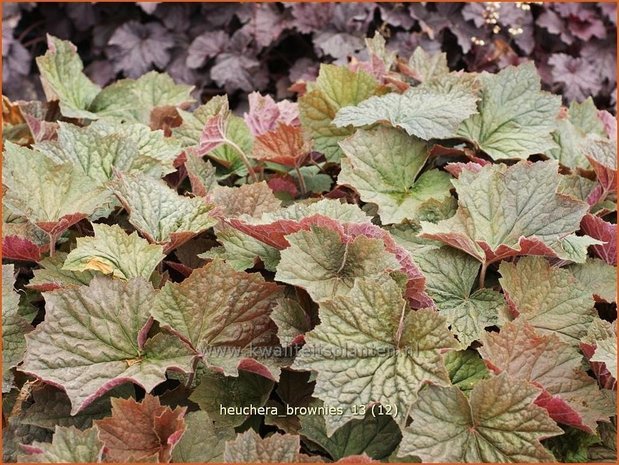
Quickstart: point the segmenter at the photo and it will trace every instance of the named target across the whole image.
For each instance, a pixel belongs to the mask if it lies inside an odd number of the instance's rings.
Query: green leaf
[[[92,180],[84,176],[80,169],[68,164],[57,164],[41,153],[6,142],[3,160],[3,183],[8,189],[3,200],[9,210],[24,217],[50,234],[60,232],[81,219],[90,215],[100,206],[111,200],[109,192],[94,184]]]
[[[572,264],[568,268],[581,284],[587,287],[596,300],[600,300],[611,303],[616,302],[617,288],[617,268],[598,258],[588,258],[586,262],[582,264]]]
[[[100,91],[100,87],[93,83],[83,72],[83,63],[77,52],[77,48],[68,41],[64,41],[47,34],[48,51],[44,55],[36,58],[36,62],[38,66],[44,91],[48,101],[59,101],[62,116],[73,118],[85,118],[94,119],[95,115],[88,111],[90,105]]]
[[[93,101],[89,110],[96,113],[97,117],[114,119],[122,121],[146,124],[150,124],[151,113],[154,108],[165,106],[184,107],[195,101],[190,95],[194,87],[182,84],[176,84],[168,74],[152,71],[143,75],[136,80],[130,79],[119,80],[102,90]]]
[[[481,100],[478,105],[479,114],[474,115],[462,124],[458,132],[459,136],[469,139],[495,160],[510,158],[525,159],[530,155],[544,152],[555,147],[551,133],[554,129],[562,98],[540,90],[540,79],[533,62],[516,66],[510,66],[495,74],[482,73],[479,78],[482,84]]]
[[[583,144],[587,145],[587,135],[591,134],[606,138],[606,134],[602,120],[598,116],[598,111],[591,97],[580,103],[575,101],[570,104],[569,109],[563,116],[556,121],[556,128],[553,134],[557,147],[547,151],[546,154],[557,160],[563,165],[570,168],[577,168],[590,169],[590,164],[581,148]]]
[[[375,79],[363,71],[353,72],[344,67],[326,64],[322,64],[316,81],[299,100],[299,111],[302,124],[312,139],[316,150],[323,153],[328,161],[338,162],[342,154],[337,143],[354,132],[353,128],[339,128],[332,123],[339,109],[347,106],[356,105],[370,97],[379,93],[379,86]]]
[[[403,425],[406,421],[408,408],[413,404],[422,385],[428,382],[440,385],[449,385],[449,380],[441,352],[458,347],[457,342],[448,330],[444,319],[432,309],[410,310],[402,296],[401,288],[387,274],[379,278],[358,279],[348,296],[338,296],[333,300],[323,301],[320,306],[320,324],[305,337],[306,343],[297,356],[293,369],[317,371],[317,377],[314,395],[323,400],[326,406],[344,408],[345,416],[325,416],[328,435],[355,417],[349,408],[353,405],[368,405],[376,402],[393,406],[392,415],[397,415],[397,422]]]
[[[215,96],[205,104],[200,106],[192,113],[183,111],[179,112],[183,120],[182,125],[172,131],[174,136],[178,138],[185,147],[195,148],[201,156],[206,155],[218,165],[221,178],[234,173],[240,175],[247,175],[247,169],[240,154],[239,149],[247,155],[253,151],[253,137],[249,128],[242,117],[231,114],[228,110],[228,96]],[[209,121],[223,111],[221,116],[224,129],[224,133],[218,135],[218,142],[208,146],[206,150],[198,149],[201,144],[202,134]]]
[[[200,258],[209,259],[219,258],[224,260],[237,271],[243,271],[254,267],[258,260],[262,261],[266,269],[274,272],[280,259],[280,251],[231,227],[223,225],[217,228],[216,234],[218,242],[222,244],[222,248],[214,248],[204,253],[199,255]]]
[[[104,393],[121,382],[132,381],[149,391],[165,380],[166,369],[175,368],[189,373],[194,355],[188,347],[175,337],[162,332],[147,340],[146,334],[151,325],[149,310],[153,304],[154,292],[152,286],[142,279],[137,278],[127,282],[103,277],[95,277],[88,286],[72,287],[45,293],[46,305],[46,319],[32,332],[27,335],[27,351],[21,370],[64,389],[71,400],[73,414],[78,412]]]
[[[246,408],[248,412],[253,407],[258,408],[264,406],[274,385],[273,381],[252,373],[239,370],[238,377],[231,377],[209,370],[200,377],[200,382],[191,395],[189,399],[199,405],[201,410],[206,412],[216,428],[229,427],[236,427],[242,424],[251,414],[236,413],[238,409]],[[225,413],[221,414],[221,409],[225,409]],[[232,413],[227,412],[230,408]]]
[[[235,440],[226,442],[224,457],[224,461],[233,463],[246,462],[252,463],[261,462],[295,462],[299,461],[299,451],[300,445],[299,436],[275,434],[269,437],[264,439],[252,430],[250,430],[238,435]]]
[[[415,455],[425,462],[528,462],[553,461],[554,457],[540,444],[539,440],[564,433],[550,418],[545,410],[533,404],[540,390],[524,381],[514,380],[502,375],[478,382],[467,398],[457,387],[428,386],[419,396],[419,400],[410,411],[414,423],[405,431],[398,455]]]
[[[103,443],[98,437],[98,431],[95,427],[82,431],[74,427],[63,427],[57,426],[51,444],[35,442],[31,445],[27,446],[29,450],[35,452],[29,455],[23,456],[21,461],[44,463],[88,463],[101,462],[103,451]]]
[[[370,125],[381,122],[386,122],[395,127],[404,129],[408,135],[417,137],[423,140],[453,138],[460,124],[469,117],[477,112],[476,106],[477,96],[464,86],[454,86],[445,90],[429,87],[417,86],[409,89],[402,94],[392,93],[382,96],[373,96],[357,105],[345,107],[338,111],[337,115],[333,122],[337,127],[343,127],[350,126],[357,127]]]
[[[129,220],[142,234],[150,242],[164,245],[164,254],[168,252],[190,239],[197,234],[208,229],[216,224],[216,220],[211,216],[212,206],[206,203],[203,199],[180,196],[161,181],[150,178],[144,175],[119,174],[110,185],[116,195],[129,213]]]
[[[199,196],[206,196],[209,191],[218,184],[215,176],[216,170],[214,166],[210,162],[204,160],[190,151],[186,151],[187,157],[185,162],[185,166],[191,185],[193,194]]]
[[[13,265],[2,265],[2,378],[3,393],[9,392],[13,386],[14,377],[11,369],[15,367],[22,361],[26,347],[25,334],[31,331],[32,327],[24,317],[19,314],[19,295],[14,291],[15,278]]]
[[[443,77],[449,74],[449,68],[447,62],[447,57],[446,53],[435,53],[431,54],[425,51],[422,47],[418,46],[415,49],[408,62],[408,66],[413,73],[415,79],[422,82],[426,82]]]
[[[235,434],[233,428],[215,428],[212,421],[206,412],[202,411],[189,412],[185,417],[186,430],[181,439],[177,444],[172,451],[172,462],[179,463],[187,463],[222,462],[225,446],[225,442],[235,438]]]
[[[93,277],[101,273],[93,270],[85,271],[67,271],[63,267],[68,254],[61,252],[57,252],[53,257],[47,257],[39,262],[40,269],[33,271],[34,277],[27,283],[27,288],[34,289],[43,292],[70,286],[79,286],[89,284]]]
[[[251,349],[276,345],[276,328],[269,315],[281,293],[278,285],[264,280],[259,274],[239,272],[220,260],[216,260],[199,269],[193,271],[191,275],[181,283],[167,283],[161,290],[151,308],[152,316],[164,326],[176,332],[204,357],[208,365],[222,367],[227,375],[237,376],[237,364],[245,358],[251,357]],[[249,347],[250,355],[244,354]]]
[[[598,460],[590,460],[589,455],[589,448],[594,445],[600,444],[600,439],[597,435],[588,433],[572,427],[567,427],[564,434],[560,436],[547,439],[543,443],[546,448],[551,451],[559,462],[572,463],[584,463]]]
[[[474,341],[479,339],[485,332],[485,328],[498,324],[498,315],[504,311],[505,303],[502,294],[490,289],[480,289],[473,291],[480,267],[479,262],[470,256],[454,249],[444,247],[437,250],[433,250],[415,256],[415,261],[419,266],[426,278],[426,290],[435,303],[441,315],[445,317],[452,330],[458,337],[463,346],[468,346]]]
[[[400,270],[400,264],[392,253],[386,251],[383,240],[359,236],[347,241],[339,233],[328,228],[312,226],[310,231],[302,231],[286,236],[290,246],[282,251],[275,279],[282,282],[304,288],[316,302],[346,294],[352,289],[356,279],[381,275],[386,271]]]
[[[77,238],[77,247],[71,251],[64,262],[63,269],[71,271],[83,271],[94,270],[106,274],[110,274],[114,277],[127,280],[136,277],[142,277],[148,280],[157,266],[165,256],[163,252],[163,247],[155,244],[150,244],[135,232],[128,234],[118,225],[93,224],[94,237],[83,237]]]
[[[86,175],[98,182],[104,182],[112,178],[114,169],[124,172],[141,172],[156,178],[160,178],[174,171],[173,163],[180,150],[179,144],[171,138],[164,138],[163,131],[152,131],[146,126],[139,124],[120,124],[100,121],[83,128],[67,123],[60,122],[57,141],[47,141],[38,144],[34,147],[59,163],[69,163],[81,168]]]
[[[388,415],[379,415],[373,416],[368,408],[364,418],[352,420],[337,430],[329,438],[326,428],[325,420],[322,415],[310,414],[301,416],[301,429],[298,433],[318,445],[327,452],[334,461],[353,455],[360,455],[364,453],[374,459],[383,459],[387,457],[395,450],[401,439],[401,432],[396,422]],[[323,406],[322,402],[314,401],[309,404],[309,408],[319,408]]]
[[[537,329],[543,334],[557,334],[562,340],[576,346],[586,333],[595,316],[594,303],[591,291],[577,279],[569,270],[553,267],[543,258],[537,257],[523,257],[516,263],[502,262],[499,268],[501,276],[499,280],[504,291],[512,313],[519,316]]]
[[[298,337],[303,335],[312,329],[312,323],[311,318],[296,300],[286,298],[280,300],[274,309],[270,317],[274,321],[278,328],[277,335],[281,344],[285,346],[291,346]]]
[[[206,103],[198,107],[192,112],[179,110],[179,114],[183,121],[181,125],[172,129],[173,136],[180,141],[183,147],[195,147],[200,144],[201,134],[208,119],[218,113],[222,107],[226,105],[228,101],[227,95],[222,96],[218,95],[213,97]]]
[[[479,354],[474,350],[466,350],[462,351],[457,351],[449,352],[445,357],[445,364],[449,373],[450,378],[453,385],[458,387],[466,394],[473,389],[478,382],[489,377],[489,372]]]
[[[114,388],[95,400],[85,408],[76,414],[71,416],[71,404],[70,400],[64,391],[48,385],[33,389],[32,396],[34,402],[22,415],[21,421],[22,423],[52,430],[57,426],[66,427],[72,426],[83,430],[92,426],[94,420],[109,416],[111,409],[110,398],[115,397],[124,397],[135,396],[135,390],[133,384],[125,384]]]
[[[587,236],[575,236],[575,232],[580,228],[580,222],[589,207],[587,203],[556,193],[562,177],[557,172],[558,164],[555,160],[535,163],[522,162],[509,166],[502,164],[485,165],[477,173],[464,168],[458,179],[451,180],[458,194],[458,210],[454,216],[437,224],[421,221],[423,238],[439,240],[464,251],[486,264],[519,255],[543,255],[583,263],[586,259],[587,246],[598,242]]]
[[[581,102],[574,101],[570,103],[569,110],[569,120],[579,129],[586,134],[595,134],[601,136],[606,136],[606,132],[604,128],[604,124],[598,116],[598,110],[596,107],[592,97],[589,97]]]
[[[605,363],[606,367],[613,377],[617,380],[617,343],[616,338],[606,338],[608,339],[603,339],[596,342],[596,349],[594,354],[591,358],[590,361]]]
[[[341,171],[338,177],[338,184],[349,185],[358,191],[363,201],[377,204],[382,224],[399,223],[406,219],[414,219],[421,206],[430,199],[442,200],[450,196],[451,184],[447,173],[436,170],[431,170],[419,175],[428,157],[428,145],[422,141],[406,135],[397,129],[380,127],[373,130],[358,130],[354,135],[339,144],[346,156],[341,161]]]
[[[595,182],[591,180],[578,175],[561,175],[560,182],[557,192],[571,196],[582,201],[586,201],[589,196],[595,188]]]
[[[598,421],[608,421],[614,410],[597,386],[597,382],[582,369],[582,356],[576,347],[565,342],[556,334],[538,333],[535,328],[521,319],[502,326],[500,333],[488,333],[483,339],[483,346],[480,350],[481,355],[495,372],[506,372],[511,378],[524,380],[543,389],[543,395],[536,401],[536,405],[547,408],[551,417],[560,423],[571,425],[590,432],[594,432]]]

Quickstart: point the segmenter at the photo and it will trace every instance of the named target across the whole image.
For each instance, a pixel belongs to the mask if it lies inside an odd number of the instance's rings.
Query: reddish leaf
[[[2,258],[4,259],[28,261],[35,262],[39,262],[42,257],[41,255],[48,247],[40,247],[31,241],[29,239],[14,235],[10,235],[3,238],[2,251]]]
[[[274,176],[270,178],[267,182],[268,185],[274,193],[284,193],[289,195],[294,198],[299,194],[298,189],[295,182],[291,176],[285,175],[279,176]]]
[[[543,389],[534,403],[546,409],[551,417],[557,422],[573,426],[588,432],[594,432],[597,421],[607,420],[608,402],[597,386],[594,380],[581,368],[582,358],[577,349],[554,334],[542,334],[537,332],[534,327],[520,319],[503,326],[499,333],[487,333],[483,340],[483,346],[479,351],[489,368],[498,373],[507,372],[510,377],[525,380]]]
[[[249,94],[249,112],[244,114],[244,118],[251,131],[254,136],[259,136],[273,130],[277,127],[278,123],[293,126],[299,126],[299,114],[297,104],[286,100],[276,103],[269,95],[263,96],[256,92]]]
[[[227,99],[222,99],[220,107],[216,113],[208,118],[202,131],[198,148],[196,153],[200,156],[203,156],[220,146],[227,140],[226,137],[227,127],[229,120],[230,112]]]
[[[371,223],[345,223],[323,215],[315,214],[298,220],[288,219],[280,219],[266,224],[253,224],[247,223],[240,219],[230,219],[229,223],[235,228],[248,235],[266,244],[281,250],[289,246],[286,236],[303,230],[308,231],[313,226],[325,227],[338,232],[345,243],[350,242],[359,236],[364,236],[383,240],[386,250],[394,254],[402,266],[401,270],[408,276],[406,296],[411,300],[412,306],[418,308],[434,306],[432,299],[425,292],[425,278],[413,260],[409,252],[395,242],[389,232]]]
[[[311,151],[310,143],[304,137],[301,127],[284,124],[279,124],[275,129],[264,133],[256,137],[253,154],[253,158],[269,161],[290,167],[298,167],[302,165]]]
[[[154,457],[160,462],[170,462],[171,452],[180,439],[186,428],[184,418],[186,407],[178,407],[174,409],[161,405],[158,397],[147,394],[143,401],[138,403],[133,399],[112,398],[112,416],[95,422],[100,432],[99,437],[104,443],[106,460],[111,462],[148,461]]]
[[[586,214],[581,221],[581,227],[584,233],[606,243],[602,245],[593,245],[592,248],[595,253],[609,264],[613,265],[617,265],[617,239],[616,235],[617,225],[605,221],[597,216],[590,214]]]

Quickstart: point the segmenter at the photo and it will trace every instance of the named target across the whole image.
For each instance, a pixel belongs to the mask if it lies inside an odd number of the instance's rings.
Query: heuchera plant
[[[543,91],[533,63],[510,66],[495,74],[449,70],[446,55],[416,48],[410,60],[400,59],[378,34],[367,41],[367,58],[343,65],[323,64],[316,80],[297,85],[298,101],[278,100],[253,92],[245,114],[234,113],[225,94],[197,106],[190,88],[154,71],[100,87],[83,74],[83,64],[72,44],[49,35],[47,53],[37,58],[46,102],[3,101],[3,408],[5,461],[54,462],[239,462],[396,461],[459,462],[616,461],[616,120],[610,113],[596,109],[591,97],[563,108],[560,96]]]

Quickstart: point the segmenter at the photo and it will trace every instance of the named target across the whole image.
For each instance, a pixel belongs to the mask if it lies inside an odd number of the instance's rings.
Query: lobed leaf
[[[325,416],[328,435],[355,417],[350,409],[351,405],[367,405],[380,403],[395,406],[390,415],[398,415],[397,422],[401,425],[406,422],[408,410],[417,398],[417,393],[424,383],[430,383],[446,386],[450,383],[441,352],[458,347],[458,343],[448,330],[444,319],[431,309],[411,311],[402,296],[401,288],[388,275],[383,277],[358,279],[347,296],[340,296],[321,302],[320,307],[321,324],[305,336],[306,343],[297,356],[292,368],[317,372],[315,395],[328,406],[345,408],[345,416]]]
[[[146,335],[152,323],[148,312],[153,303],[154,293],[152,286],[139,277],[126,282],[103,277],[95,277],[88,286],[71,287],[45,293],[46,305],[46,318],[27,338],[27,349],[21,371],[63,388],[71,400],[73,414],[77,413],[114,386],[127,382],[134,382],[149,392],[158,384],[164,381],[166,370],[173,368],[187,372],[192,371],[191,366],[194,355],[188,347],[172,335],[160,333],[146,340]]]
[[[540,390],[524,381],[510,379],[506,374],[481,381],[474,387],[468,398],[456,387],[430,386],[420,393],[419,400],[411,409],[412,425],[404,433],[398,454],[415,456],[426,462],[550,462],[555,458],[538,442],[542,439],[562,434],[562,430],[550,418],[545,410],[532,404]]]
[[[371,125],[381,122],[388,122],[391,126],[403,129],[408,135],[417,137],[423,140],[438,139],[444,139],[454,137],[460,124],[469,117],[477,112],[476,107],[477,97],[463,86],[455,86],[444,90],[431,87],[418,86],[410,88],[402,94],[392,93],[382,96],[373,96],[355,106],[348,106],[339,110],[333,122],[337,127],[345,127],[349,126],[358,127]]]
[[[353,133],[352,128],[341,128],[336,126],[333,121],[338,111],[344,107],[358,104],[370,97],[379,93],[379,86],[375,79],[363,71],[353,72],[344,67],[339,67],[334,65],[322,64],[315,83],[306,94],[299,99],[299,109],[302,126],[307,130],[314,143],[314,148],[318,151],[323,153],[328,160],[337,162],[341,157],[341,151],[337,143]]]
[[[63,265],[63,270],[82,272],[91,270],[96,271],[126,280],[137,277],[149,279],[157,266],[164,257],[162,245],[151,244],[138,236],[137,232],[128,235],[123,229],[116,225],[109,226],[104,224],[93,224],[94,237],[83,237],[77,239],[77,246],[67,256]]]
[[[525,380],[543,389],[535,402],[538,406],[545,408],[553,419],[559,423],[571,425],[591,433],[595,432],[598,421],[608,421],[610,406],[595,382],[581,367],[582,357],[574,346],[562,341],[556,334],[540,334],[529,323],[518,320],[502,327],[500,333],[489,333],[485,335],[480,353],[489,367],[497,373],[506,372],[511,378]]]
[[[211,216],[212,206],[206,203],[203,199],[184,197],[179,195],[160,181],[141,175],[119,174],[110,185],[115,194],[129,213],[129,220],[151,243],[162,244],[164,248],[164,253],[171,251],[197,234],[208,229],[216,224],[216,220]]]
[[[495,74],[482,73],[479,78],[482,85],[481,98],[478,104],[478,112],[463,123],[458,131],[458,135],[469,139],[495,160],[510,158],[525,159],[530,155],[545,152],[556,147],[551,134],[554,128],[554,122],[559,112],[561,101],[559,97],[540,90],[540,79],[533,63],[527,63],[516,67],[510,66]]]
[[[556,161],[534,163],[520,162],[509,167],[503,164],[487,165],[474,172],[464,169],[457,179],[452,180],[458,195],[458,210],[454,216],[435,224],[422,221],[421,237],[439,240],[464,251],[486,264],[519,255],[539,255],[564,259],[580,263],[585,262],[587,246],[598,243],[589,237],[575,235],[580,223],[588,208],[586,203],[557,193],[560,181]]]
[[[338,183],[351,186],[358,191],[363,201],[377,204],[379,215],[383,224],[399,223],[406,219],[415,219],[419,210],[425,202],[432,199],[441,200],[449,197],[451,186],[448,174],[437,170],[430,170],[420,174],[429,154],[428,145],[419,139],[407,136],[400,131],[388,128],[377,128],[373,130],[358,130],[354,135],[339,144],[346,156],[341,161],[341,171],[338,177]]]

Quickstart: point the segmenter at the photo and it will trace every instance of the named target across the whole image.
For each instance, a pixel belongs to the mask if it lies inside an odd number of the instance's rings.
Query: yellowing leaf
[[[127,280],[139,276],[149,279],[155,269],[164,257],[162,245],[151,244],[138,236],[137,232],[128,235],[123,229],[116,225],[109,226],[104,224],[93,224],[94,237],[81,237],[77,239],[77,247],[71,251],[64,262],[63,269],[71,271],[97,270],[104,274],[110,274],[115,277]]]
[[[92,269],[88,271],[71,271],[63,269],[67,254],[62,252],[58,252],[52,257],[46,257],[39,262],[40,269],[33,271],[34,276],[27,285],[28,288],[43,292],[49,291],[60,288],[85,285],[89,284],[93,277],[100,272]]]

